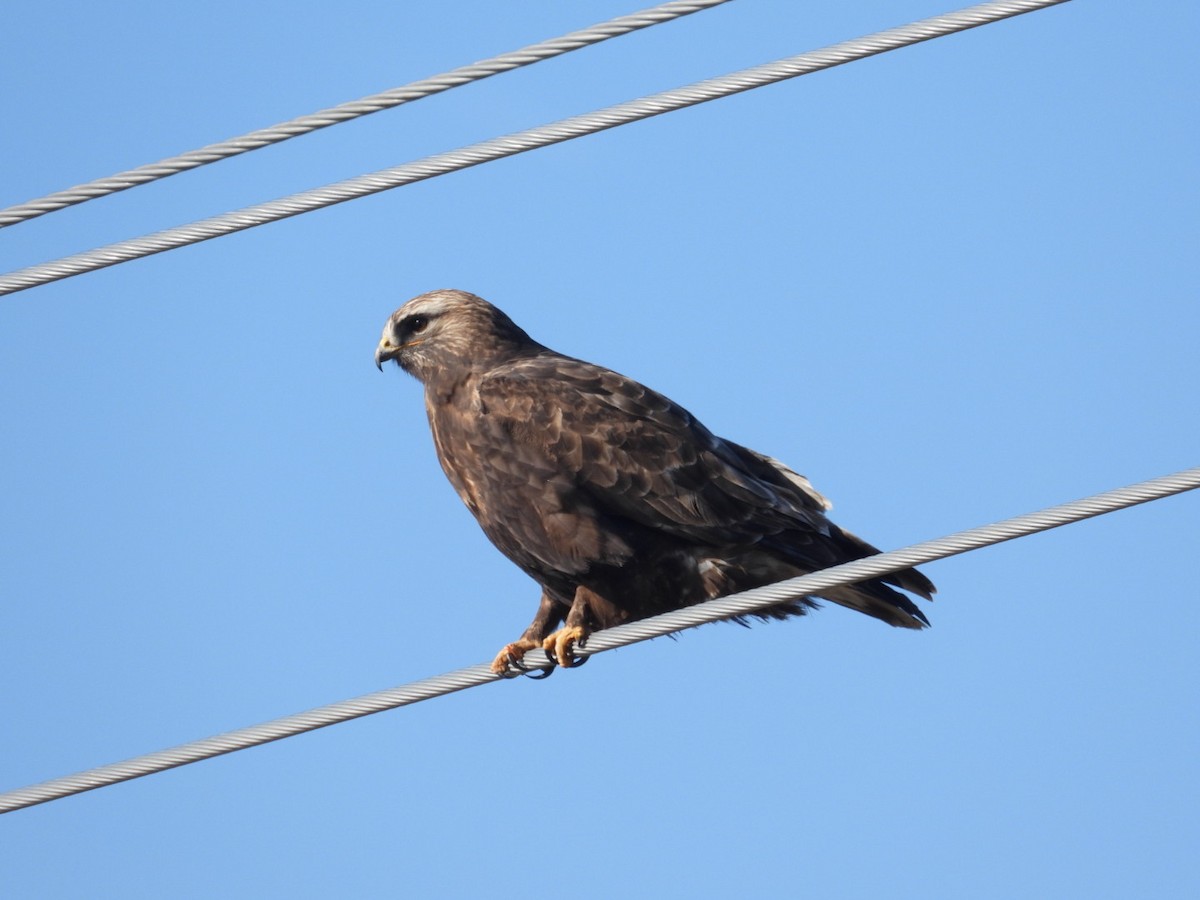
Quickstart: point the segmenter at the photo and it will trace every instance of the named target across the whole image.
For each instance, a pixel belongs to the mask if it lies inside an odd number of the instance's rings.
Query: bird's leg
[[[558,662],[560,666],[571,667],[583,663],[574,657],[573,650],[575,646],[582,646],[591,632],[590,621],[592,617],[589,604],[593,594],[589,589],[579,585],[570,609],[567,614],[564,627],[547,636],[542,643],[543,650]]]
[[[506,673],[510,666],[520,668],[520,661],[528,651],[543,646],[543,642],[551,631],[562,619],[562,605],[551,598],[547,593],[543,592],[537,612],[532,622],[519,639],[506,645],[497,655],[491,665],[491,669],[494,673],[502,675]]]

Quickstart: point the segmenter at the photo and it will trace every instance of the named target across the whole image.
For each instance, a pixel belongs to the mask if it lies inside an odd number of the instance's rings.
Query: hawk
[[[828,501],[803,477],[775,459],[714,435],[684,408],[629,377],[556,352],[535,341],[499,309],[472,293],[440,289],[409,300],[389,317],[374,356],[378,367],[390,359],[424,384],[425,403],[438,458],[449,481],[494,545],[542,587],[537,615],[519,639],[502,647],[491,666],[500,675],[538,646],[562,667],[578,663],[573,651],[598,630],[875,554],[879,550],[827,519]],[[929,624],[925,616],[901,589],[931,600],[934,584],[913,568],[880,578],[826,590],[819,596],[900,627],[919,629]],[[801,615],[817,604],[804,596],[754,613],[762,621]]]

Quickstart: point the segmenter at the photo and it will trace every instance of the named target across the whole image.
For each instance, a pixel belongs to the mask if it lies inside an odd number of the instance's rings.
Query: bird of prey
[[[562,667],[578,663],[573,650],[598,630],[875,554],[879,550],[827,519],[828,501],[803,477],[776,460],[713,434],[687,411],[664,396],[617,372],[557,353],[535,341],[499,309],[475,295],[460,290],[436,290],[408,301],[389,317],[374,356],[378,367],[390,359],[424,384],[425,404],[439,461],[450,482],[494,545],[542,587],[537,615],[519,639],[501,648],[491,668],[502,675],[538,646]],[[819,596],[897,626],[918,629],[929,625],[925,616],[899,588],[930,600],[935,586],[915,569],[908,569],[877,579],[825,590]],[[753,615],[764,620],[801,615],[817,604],[806,597],[770,606]]]

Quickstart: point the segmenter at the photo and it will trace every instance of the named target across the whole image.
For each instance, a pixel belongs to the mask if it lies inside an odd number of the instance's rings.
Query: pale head
[[[436,290],[411,299],[392,314],[385,325],[375,356],[376,365],[381,368],[384,361],[393,360],[405,371],[427,384],[433,381],[456,380],[469,372],[485,371],[505,360],[542,349],[503,312],[478,296],[459,290]]]

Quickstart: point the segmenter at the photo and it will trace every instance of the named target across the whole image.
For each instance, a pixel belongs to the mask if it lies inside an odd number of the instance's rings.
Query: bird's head
[[[541,348],[504,313],[486,301],[468,292],[456,290],[437,290],[419,296],[407,302],[389,317],[375,353],[375,363],[381,370],[383,362],[393,360],[404,370],[426,384],[447,379],[455,380],[472,371],[484,371],[501,362]]]

